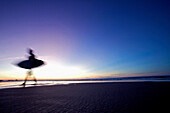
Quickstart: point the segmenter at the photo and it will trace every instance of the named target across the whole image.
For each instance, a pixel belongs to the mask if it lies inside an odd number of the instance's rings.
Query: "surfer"
[[[41,60],[36,59],[34,53],[33,55],[33,50],[32,49],[28,49],[28,53],[31,55],[27,58],[29,59],[27,60],[22,61],[16,65],[20,67],[20,68],[29,69],[29,71],[28,71],[23,84],[21,84],[25,86],[26,83],[28,78],[29,77],[33,76],[35,83],[36,85],[37,83],[37,81],[35,77],[32,72],[32,68],[35,68],[40,66],[44,64],[45,63]]]
[[[35,60],[35,55],[33,54],[33,50],[32,49],[28,49],[28,53],[30,54],[29,59],[30,62],[34,62],[36,59]],[[31,68],[27,73],[27,74],[24,81],[23,85],[25,85],[28,78],[28,77],[33,75]],[[37,84],[37,80],[36,80],[35,76],[33,76],[34,78],[35,84]]]

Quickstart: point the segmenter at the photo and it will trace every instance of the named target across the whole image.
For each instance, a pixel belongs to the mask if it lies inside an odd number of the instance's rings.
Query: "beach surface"
[[[64,112],[71,113],[140,113],[163,112],[170,112],[169,106],[170,94],[170,82],[119,82],[115,83],[86,83],[74,84],[62,85],[44,86],[30,87],[22,88],[0,89],[0,112],[3,113],[61,113],[66,113]]]

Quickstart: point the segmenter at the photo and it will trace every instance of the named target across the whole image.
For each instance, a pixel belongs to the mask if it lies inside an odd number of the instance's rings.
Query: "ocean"
[[[137,77],[130,77],[114,78],[110,78],[94,79],[83,79],[69,80],[71,79],[65,80],[38,80],[37,84],[34,83],[34,81],[28,80],[25,86],[24,86],[21,84],[25,81],[21,80],[0,80],[0,89],[13,88],[31,87],[41,86],[56,85],[66,85],[80,83],[96,83],[113,82],[170,82],[170,76],[168,75],[169,76],[165,75],[167,76],[153,76]]]

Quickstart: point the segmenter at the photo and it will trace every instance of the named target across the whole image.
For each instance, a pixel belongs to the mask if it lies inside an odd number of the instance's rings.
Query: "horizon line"
[[[133,79],[137,78],[135,79],[140,78],[163,78],[167,77],[170,78],[170,75],[156,75],[152,76],[151,75],[147,76],[135,76],[131,77],[133,76],[129,77],[108,77],[94,78],[83,78],[79,79],[81,78],[66,79],[36,79],[42,81],[48,80],[51,81],[53,80],[58,81],[77,81],[75,80],[79,81],[92,80],[114,80],[129,79]],[[25,79],[23,79],[0,79],[0,81],[21,81]],[[27,81],[32,81],[30,80],[29,80]]]

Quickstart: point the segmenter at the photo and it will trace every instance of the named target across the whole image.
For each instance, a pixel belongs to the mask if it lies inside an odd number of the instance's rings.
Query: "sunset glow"
[[[36,76],[43,79],[44,77],[44,79],[47,78],[47,75],[49,79],[54,79],[58,78],[59,79],[74,78],[80,78],[86,75],[87,75],[87,70],[84,69],[79,66],[69,66],[59,63],[55,61],[48,61],[48,64],[45,66],[41,68],[35,70]]]

